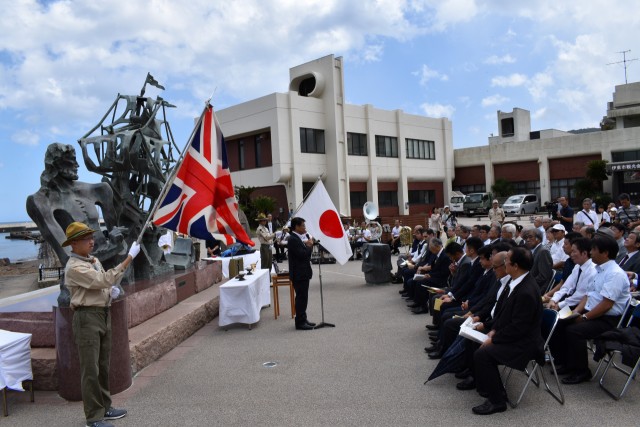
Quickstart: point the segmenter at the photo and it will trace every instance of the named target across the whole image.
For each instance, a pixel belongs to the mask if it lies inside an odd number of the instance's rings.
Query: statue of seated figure
[[[48,146],[45,156],[45,168],[41,175],[41,188],[27,198],[26,206],[27,212],[38,227],[44,240],[50,244],[62,264],[65,266],[70,254],[60,245],[65,239],[65,231],[68,225],[75,221],[83,222],[94,230],[100,230],[98,206],[100,208],[108,233],[95,233],[95,248],[92,255],[99,259],[105,269],[113,268],[127,253],[127,245],[121,228],[115,227],[116,219],[113,203],[113,193],[111,187],[106,183],[91,184],[78,181],[78,166],[74,146],[54,142]]]

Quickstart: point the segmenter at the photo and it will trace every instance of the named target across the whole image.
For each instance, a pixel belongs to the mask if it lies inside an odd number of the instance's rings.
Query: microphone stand
[[[316,249],[318,252],[319,257],[318,260],[319,280],[320,284],[321,309],[321,322],[317,324],[314,328],[315,329],[326,327],[335,327],[335,324],[325,322],[324,314],[323,297],[323,288],[322,281],[321,266],[323,258],[323,251],[320,249],[319,240],[316,240]]]

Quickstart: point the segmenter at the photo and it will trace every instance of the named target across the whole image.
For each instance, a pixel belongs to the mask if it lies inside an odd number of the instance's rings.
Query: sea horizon
[[[28,240],[7,239],[8,233],[0,233],[0,259],[8,258],[12,264],[19,261],[24,261],[37,259],[40,245]]]

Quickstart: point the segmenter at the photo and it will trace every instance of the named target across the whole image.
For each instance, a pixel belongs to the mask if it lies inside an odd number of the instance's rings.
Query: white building
[[[400,110],[386,111],[367,105],[362,106],[345,104],[345,94],[342,58],[330,55],[290,69],[289,92],[275,93],[216,112],[225,136],[234,186],[259,187],[255,193],[276,197],[281,215],[289,208],[295,209],[320,175],[340,214],[361,217],[363,204],[367,201],[377,202],[382,216],[402,215],[427,212],[434,206],[442,206],[449,197],[454,170],[451,122],[445,118],[437,119],[407,114]]]
[[[552,129],[531,132],[530,112],[516,107],[510,112],[497,112],[498,136],[489,138],[488,145],[453,150],[452,125],[448,119],[407,114],[400,110],[382,110],[369,105],[346,105],[342,58],[331,55],[291,68],[288,92],[271,94],[217,112],[225,137],[233,181],[238,186],[257,187],[255,194],[272,196],[277,200],[279,211],[275,215],[285,217],[288,209],[295,209],[320,175],[340,214],[361,218],[363,204],[370,200],[378,204],[382,217],[430,212],[432,207],[447,204],[452,189],[466,193],[489,190],[498,178],[505,178],[514,185],[516,193],[536,193],[544,203],[563,195],[574,197],[573,183],[585,177],[586,165],[591,160],[608,160],[612,178],[604,183],[604,190],[614,196],[627,191],[636,203],[640,197],[640,82],[617,86],[602,123],[602,130],[585,133],[573,133]]]
[[[552,129],[531,132],[530,112],[516,107],[511,113],[497,112],[499,136],[491,137],[487,146],[454,150],[455,176],[452,188],[466,193],[489,190],[497,178],[503,178],[514,184],[517,193],[537,193],[542,202],[554,200],[561,195],[574,197],[573,183],[585,177],[586,165],[589,161],[602,159],[609,161],[608,170],[612,172],[612,178],[604,182],[604,191],[615,196],[626,191],[636,203],[640,195],[640,82],[615,86],[613,101],[608,103],[607,113],[602,122],[602,130],[576,134]],[[580,205],[579,201],[572,200],[572,205]]]

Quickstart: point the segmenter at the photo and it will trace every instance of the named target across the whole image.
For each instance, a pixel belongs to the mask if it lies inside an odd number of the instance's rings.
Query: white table
[[[251,275],[245,276],[245,280],[232,279],[220,286],[219,326],[224,326],[235,323],[243,323],[251,325],[259,321],[261,308],[271,304],[270,281],[269,270],[258,269]]]
[[[222,261],[222,271],[223,277],[228,278],[229,276],[229,264],[231,259],[243,258],[243,265],[245,269],[251,266],[252,263],[256,263],[256,269],[261,269],[260,255],[259,250],[255,252],[250,254],[234,256],[235,257],[212,257],[204,258],[205,260],[216,261]]]
[[[23,391],[22,381],[33,379],[31,363],[31,357],[30,344],[32,335],[27,333],[20,333],[12,332],[0,329],[0,390],[6,387],[14,390]]]

